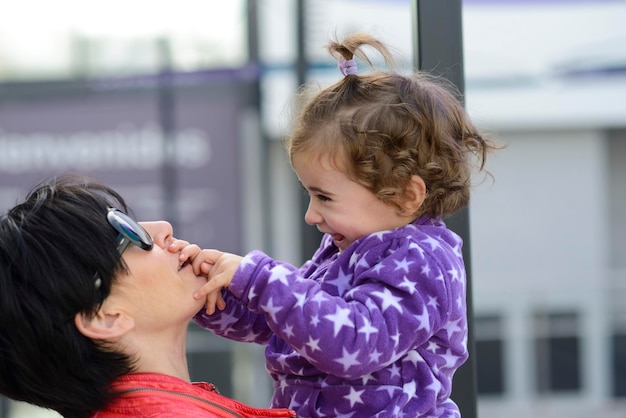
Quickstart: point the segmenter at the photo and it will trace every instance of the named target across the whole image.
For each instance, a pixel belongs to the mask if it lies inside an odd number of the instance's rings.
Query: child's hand
[[[234,254],[226,253],[216,250],[205,249],[200,252],[193,260],[194,269],[208,263],[211,267],[208,271],[208,282],[194,294],[194,298],[199,299],[203,297],[207,297],[206,307],[206,311],[209,315],[215,312],[215,307],[221,310],[226,306],[221,296],[221,290],[229,286],[235,273],[243,257]],[[222,305],[219,304],[221,299]]]
[[[174,241],[167,247],[170,252],[179,252],[179,260],[181,265],[188,262],[192,264],[193,271],[198,276],[203,276],[208,278],[208,274],[212,267],[214,262],[213,252],[219,254],[223,254],[216,250],[201,250],[199,246],[195,245],[183,240],[174,239]],[[213,314],[216,305],[219,310],[225,309],[226,305],[221,293],[221,288],[207,295],[207,312],[210,305]],[[204,254],[207,258],[201,258]]]

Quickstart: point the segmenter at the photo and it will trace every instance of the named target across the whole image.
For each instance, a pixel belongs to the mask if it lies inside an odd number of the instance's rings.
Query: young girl
[[[369,63],[361,48],[364,44],[374,48],[391,64],[390,52],[382,43],[366,35],[354,35],[328,46],[331,54],[338,59],[344,79],[314,95],[302,109],[287,146],[291,164],[311,200],[304,219],[325,234],[313,258],[299,268],[271,258],[257,250],[243,257],[214,250],[204,250],[192,259],[194,270],[207,272],[210,280],[194,297],[207,299],[207,307],[194,318],[200,325],[230,339],[266,344],[266,366],[274,381],[272,406],[293,408],[300,417],[459,417],[459,409],[450,398],[453,374],[467,358],[467,335],[465,273],[460,237],[446,227],[442,219],[468,204],[471,174],[474,163],[482,171],[487,153],[496,147],[478,133],[453,92],[426,74],[403,75],[392,71],[358,75],[354,55]]]

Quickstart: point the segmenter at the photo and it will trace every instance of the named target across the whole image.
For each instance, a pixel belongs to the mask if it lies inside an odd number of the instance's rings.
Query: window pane
[[[485,340],[483,341],[476,341],[475,346],[476,351],[477,373],[477,390],[479,395],[487,395],[504,394],[504,388],[503,351],[503,344],[501,340]]]
[[[622,335],[614,335],[612,343],[613,377],[613,395],[616,397],[626,397],[626,334]]]
[[[581,389],[581,372],[580,339],[578,331],[578,314],[570,312],[548,313],[540,312],[535,317],[535,371],[537,392],[544,394],[567,391],[577,391]]]
[[[475,346],[477,381],[477,391],[479,395],[498,395],[504,393],[504,344],[502,338],[502,318],[498,315],[480,315],[475,318]]]

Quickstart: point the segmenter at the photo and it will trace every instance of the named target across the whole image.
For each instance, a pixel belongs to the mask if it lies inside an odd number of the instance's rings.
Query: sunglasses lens
[[[153,240],[147,231],[135,221],[122,212],[116,209],[113,209],[108,212],[107,217],[110,224],[126,239],[144,250],[151,250],[153,245]]]

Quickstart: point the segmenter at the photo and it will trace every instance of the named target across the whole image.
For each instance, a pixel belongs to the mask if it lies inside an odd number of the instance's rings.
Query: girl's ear
[[[408,216],[413,216],[419,209],[425,200],[426,192],[426,188],[425,183],[422,178],[416,175],[413,175],[407,184],[405,192],[405,199],[403,205],[403,211],[402,213]]]
[[[125,312],[105,309],[103,305],[94,315],[88,315],[80,312],[75,315],[74,322],[79,332],[85,336],[93,340],[113,340],[118,338],[125,334],[135,327],[134,319]]]

